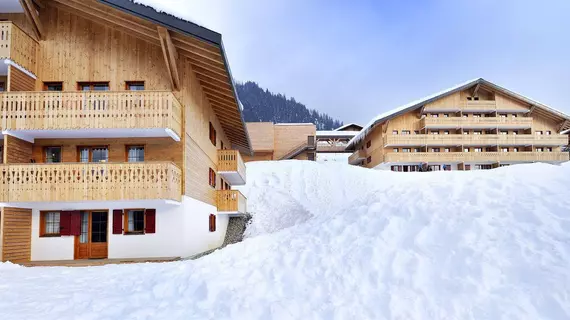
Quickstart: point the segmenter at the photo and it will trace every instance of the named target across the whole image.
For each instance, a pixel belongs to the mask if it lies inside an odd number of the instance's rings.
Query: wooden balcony
[[[497,106],[496,101],[486,100],[473,100],[471,101],[465,101],[462,107],[463,111],[492,111],[497,109]]]
[[[239,215],[247,213],[247,200],[241,192],[237,190],[216,190],[217,201],[216,201],[218,213],[222,214],[235,215]]]
[[[426,117],[421,120],[421,126],[424,128],[480,128],[482,129],[487,128],[524,129],[532,127],[533,119],[529,117],[483,117],[479,118],[469,117],[440,117],[435,118],[433,117]]]
[[[217,150],[218,160],[218,174],[224,178],[228,182],[232,185],[244,185],[246,182],[246,167],[240,154],[238,150]]]
[[[14,164],[0,165],[0,202],[11,203],[34,202],[61,202],[129,200],[142,200],[157,199],[181,201],[181,170],[171,162],[141,162],[139,163],[66,163],[44,164]]]
[[[10,92],[0,93],[0,130],[56,130],[117,129],[136,129],[147,135],[154,129],[169,130],[180,137],[182,128],[182,107],[171,91],[99,91],[51,92]]]
[[[342,153],[346,152],[346,148],[347,144],[330,144],[326,143],[328,144],[317,144],[317,152],[326,153]]]
[[[359,149],[359,150],[356,151],[348,158],[349,164],[353,164],[352,165],[360,163],[362,160],[366,159],[366,155],[364,150]]]
[[[37,41],[32,38],[10,21],[2,21],[0,24],[0,60],[5,59],[9,59],[16,63],[25,69],[35,74],[37,72],[36,67],[36,52],[38,45]]]
[[[452,163],[463,162],[486,162],[490,163],[500,161],[511,162],[561,162],[569,160],[570,154],[563,152],[432,152],[403,152],[401,153],[387,153],[384,157],[384,162],[409,162],[413,163],[430,162],[448,162]]]
[[[474,135],[448,134],[447,135],[441,134],[437,135],[431,134],[417,134],[412,135],[390,135],[384,136],[384,147],[397,146],[485,146],[490,145],[497,146],[506,145],[518,145],[523,146],[527,145],[548,146],[561,146],[567,143],[567,135],[541,135],[521,134],[517,135],[491,134]]]

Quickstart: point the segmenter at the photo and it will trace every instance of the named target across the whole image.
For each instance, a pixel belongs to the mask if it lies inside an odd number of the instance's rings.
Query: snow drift
[[[233,319],[569,319],[570,312],[570,165],[554,166],[543,164],[521,165],[486,171],[411,173],[381,172],[338,164],[321,164],[299,161],[248,163],[248,185],[242,188],[253,216],[244,241],[195,261],[79,268],[25,268],[7,264],[0,265],[0,313],[3,319],[55,319],[60,318],[105,319],[206,319],[210,318]]]

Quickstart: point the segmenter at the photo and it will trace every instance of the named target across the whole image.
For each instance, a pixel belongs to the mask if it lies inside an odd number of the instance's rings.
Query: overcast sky
[[[262,87],[293,97],[310,108],[319,110],[343,121],[365,124],[375,115],[470,79],[481,77],[570,114],[569,92],[570,88],[570,0],[481,0],[473,1],[451,0],[417,1],[265,0],[160,0],[176,12],[222,34],[233,75],[237,81],[257,81]],[[158,0],[141,0],[147,3]]]

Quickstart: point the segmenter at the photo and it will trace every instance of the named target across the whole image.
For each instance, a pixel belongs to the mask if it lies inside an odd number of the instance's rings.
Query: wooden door
[[[81,211],[81,234],[75,237],[75,259],[103,259],[108,257],[108,211],[95,211]]]

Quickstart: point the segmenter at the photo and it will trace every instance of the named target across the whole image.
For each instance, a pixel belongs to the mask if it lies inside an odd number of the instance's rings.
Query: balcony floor
[[[65,130],[6,130],[2,131],[3,134],[7,134],[33,143],[34,139],[48,139],[71,138],[143,138],[166,137],[171,137],[176,141],[180,141],[180,137],[170,129],[166,128],[134,129],[101,129],[85,128],[87,129]]]
[[[145,207],[150,208],[157,207],[161,207],[165,205],[176,206],[180,205],[182,203],[174,200],[150,199],[148,200],[112,200],[70,202],[52,202],[54,201],[46,202],[41,201],[35,202],[14,202],[4,203],[0,202],[0,207],[8,207],[25,208],[43,210],[83,210],[106,209],[113,207],[130,208],[134,208]]]

